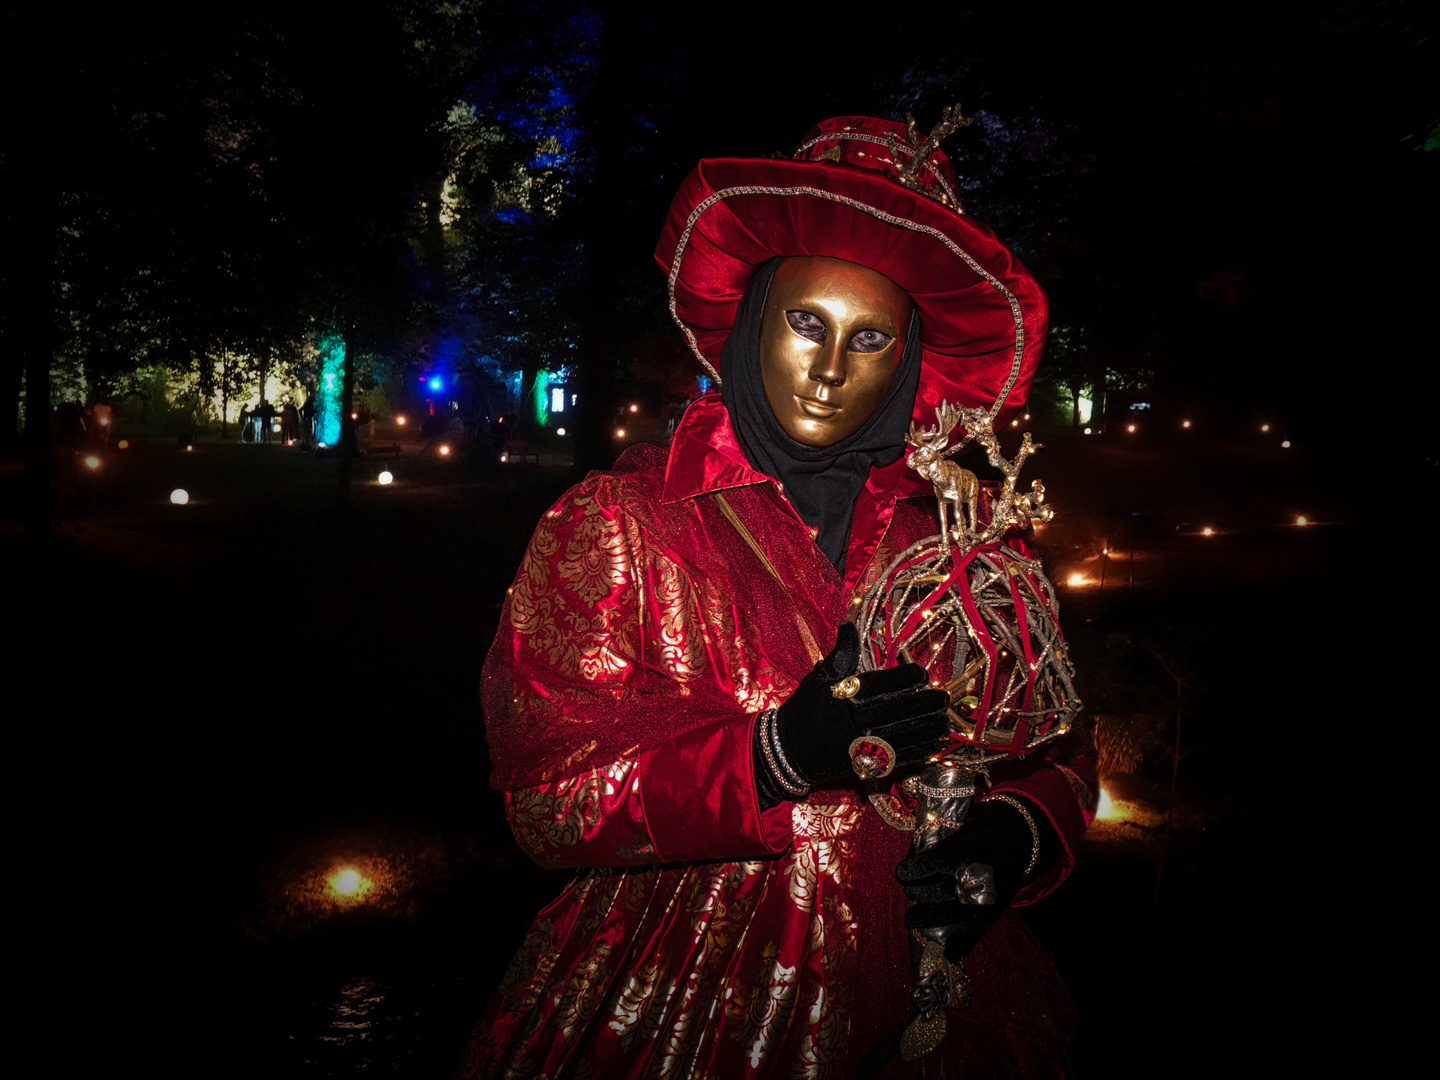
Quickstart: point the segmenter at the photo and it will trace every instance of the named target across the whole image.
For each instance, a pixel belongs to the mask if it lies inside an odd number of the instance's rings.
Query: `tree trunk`
[[[355,354],[355,337],[353,325],[347,325],[343,333],[344,355],[342,374],[340,459],[337,497],[343,502],[349,501],[356,445],[355,440],[355,425],[352,417],[353,407]]]

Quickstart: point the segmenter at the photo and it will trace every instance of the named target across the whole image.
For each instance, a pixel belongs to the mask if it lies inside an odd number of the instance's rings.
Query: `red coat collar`
[[[720,394],[706,395],[688,408],[674,435],[667,462],[663,502],[672,504],[724,489],[776,482],[773,478],[751,467],[734,431]],[[872,469],[856,505],[846,563],[845,588],[853,592],[894,516],[897,501],[908,496],[932,494],[929,484],[907,467],[903,456],[888,466]]]
[[[673,437],[666,469],[665,502],[677,502],[713,491],[774,481],[771,477],[754,469],[749,463],[735,433],[720,394],[712,392],[693,403],[685,413]],[[932,493],[929,485],[906,465],[903,455],[890,465],[873,469],[865,485],[873,501],[893,503],[896,499]]]
[[[728,413],[719,394],[714,392],[701,398],[687,409],[673,436],[666,468],[665,502],[677,502],[722,489],[763,483],[773,479],[754,469],[749,463],[730,422]]]

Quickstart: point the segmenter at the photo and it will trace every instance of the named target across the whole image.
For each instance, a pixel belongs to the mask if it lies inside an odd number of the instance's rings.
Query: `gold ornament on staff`
[[[950,696],[950,740],[920,771],[901,782],[900,792],[915,805],[911,812],[867,759],[855,761],[875,809],[892,827],[914,832],[913,849],[923,851],[961,828],[974,795],[989,784],[988,765],[1002,759],[1019,757],[1067,732],[1081,709],[1066,644],[1059,627],[1054,589],[1037,560],[1004,539],[1009,530],[1054,517],[1038,479],[1024,495],[1017,491],[1018,475],[1026,459],[1040,448],[1027,432],[1014,460],[1004,458],[985,409],[954,408],[947,401],[936,412],[936,428],[909,428],[907,465],[932,482],[939,505],[940,532],[915,543],[898,556],[863,596],[858,623],[862,644],[860,671],[877,670],[905,662],[919,663]],[[951,928],[912,931],[914,1018],[902,1037],[901,1056],[912,1061],[934,1050],[944,1039],[946,1006],[969,1001],[969,984],[961,963],[946,961],[943,948]],[[974,473],[946,459],[945,447],[954,428],[964,425],[1004,477],[983,526],[979,521],[980,485]],[[992,870],[974,863],[956,894],[967,904],[995,903]]]

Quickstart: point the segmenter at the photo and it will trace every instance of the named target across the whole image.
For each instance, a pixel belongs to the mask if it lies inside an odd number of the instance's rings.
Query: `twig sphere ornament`
[[[950,695],[951,742],[931,760],[952,759],[982,774],[989,762],[1020,756],[1068,731],[1081,708],[1066,643],[1058,622],[1056,594],[1039,561],[1003,538],[1011,528],[1054,517],[1039,480],[1022,496],[1015,489],[1024,460],[1038,449],[1027,433],[1013,462],[1003,456],[984,409],[955,409],[946,402],[936,413],[939,426],[934,430],[912,428],[906,440],[914,449],[906,461],[933,482],[940,504],[941,532],[913,544],[896,557],[863,596],[858,623],[862,646],[860,671],[879,670],[907,661],[920,664]],[[983,526],[976,524],[977,481],[938,450],[958,423],[963,423],[1006,477]],[[896,815],[887,803],[881,815],[903,829],[915,828],[910,814]]]

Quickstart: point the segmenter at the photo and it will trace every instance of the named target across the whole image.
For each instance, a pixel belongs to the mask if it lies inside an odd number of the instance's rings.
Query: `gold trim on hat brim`
[[[966,264],[969,269],[987,282],[1005,298],[1010,307],[1015,328],[1015,342],[1009,375],[987,413],[992,423],[1000,411],[1019,377],[1024,358],[1025,328],[1021,304],[1015,294],[943,231],[887,212],[852,198],[809,186],[762,186],[744,185],[720,189],[707,197],[691,211],[678,239],[667,279],[667,295],[670,314],[683,333],[691,352],[718,385],[721,381],[719,374],[704,355],[693,332],[677,313],[676,286],[685,250],[694,227],[705,212],[725,199],[739,195],[810,196],[842,204],[895,226],[937,239]]]

